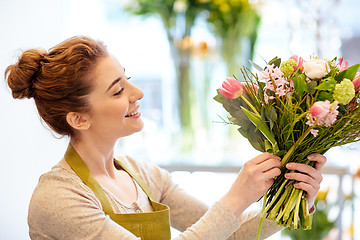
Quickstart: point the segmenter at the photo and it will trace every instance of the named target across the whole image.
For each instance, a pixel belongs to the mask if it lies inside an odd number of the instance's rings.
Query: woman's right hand
[[[246,162],[240,171],[235,181],[228,192],[222,197],[220,201],[226,206],[238,217],[239,217],[242,212],[253,203],[261,198],[264,194],[272,185],[275,177],[281,174],[280,167],[281,163],[281,159],[277,156],[273,155],[269,153],[264,153]]]

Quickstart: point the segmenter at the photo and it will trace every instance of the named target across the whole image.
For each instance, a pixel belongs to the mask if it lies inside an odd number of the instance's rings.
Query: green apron
[[[64,157],[66,161],[75,172],[82,180],[94,193],[100,201],[104,212],[114,221],[138,237],[144,240],[168,240],[171,238],[170,229],[170,224],[169,207],[163,204],[153,201],[150,190],[146,183],[139,177],[133,173],[125,166],[118,161],[120,165],[139,185],[148,196],[154,211],[154,212],[139,213],[119,214],[114,213],[110,203],[104,192],[99,184],[91,174],[89,169],[73,147],[72,147],[70,143]]]

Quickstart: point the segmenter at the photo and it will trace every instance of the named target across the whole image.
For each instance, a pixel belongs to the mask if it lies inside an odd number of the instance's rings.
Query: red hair
[[[74,37],[64,41],[47,51],[39,49],[24,50],[16,63],[7,67],[5,71],[5,78],[12,91],[13,97],[18,99],[27,98],[34,98],[36,106],[41,117],[56,133],[73,137],[75,134],[74,129],[66,122],[66,117],[69,112],[88,112],[90,108],[87,97],[93,87],[92,80],[92,74],[99,60],[109,55],[105,46],[102,42],[94,40],[88,37]]]

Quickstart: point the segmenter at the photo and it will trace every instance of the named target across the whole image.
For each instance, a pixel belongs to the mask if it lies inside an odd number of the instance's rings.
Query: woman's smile
[[[138,108],[136,109],[130,113],[124,116],[127,118],[138,118],[142,115],[141,114]]]

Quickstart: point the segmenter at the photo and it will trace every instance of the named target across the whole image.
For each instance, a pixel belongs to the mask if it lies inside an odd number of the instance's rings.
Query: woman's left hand
[[[291,162],[293,163],[287,163],[286,168],[290,170],[295,170],[299,172],[286,173],[285,178],[294,180],[299,181],[293,185],[294,187],[306,191],[307,193],[306,199],[307,199],[309,208],[312,208],[317,194],[320,188],[320,184],[323,179],[321,172],[322,167],[326,164],[326,157],[320,154],[316,153],[314,154],[310,154],[307,158],[311,161],[316,161],[315,165],[314,167],[304,164]]]

